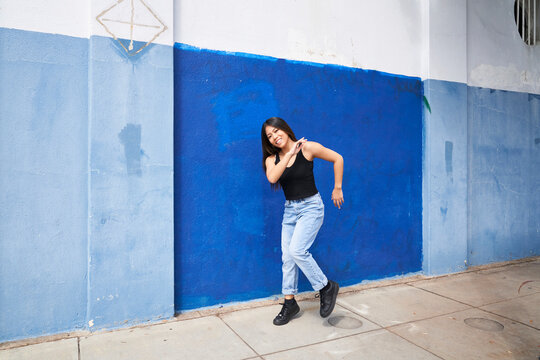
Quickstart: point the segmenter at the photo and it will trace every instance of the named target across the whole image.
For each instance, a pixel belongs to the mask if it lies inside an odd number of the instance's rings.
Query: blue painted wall
[[[540,114],[540,95],[471,87],[458,83],[427,79],[424,83],[424,90],[431,109],[424,109],[424,131],[425,135],[423,200],[424,206],[423,238],[424,272],[428,274],[442,274],[464,270],[469,266],[479,265],[528,257],[540,254]]]
[[[173,170],[173,48],[168,46],[150,45],[136,56],[128,56],[114,39],[93,36],[90,40],[90,65],[89,84],[90,88],[89,137],[90,148],[89,167],[89,269],[87,321],[92,323],[95,328],[112,327],[169,317],[174,314]]]
[[[0,342],[82,329],[112,328],[169,317],[178,311],[279,294],[281,285],[280,225],[284,198],[282,192],[272,192],[261,168],[260,124],[268,117],[278,115],[289,121],[296,133],[340,152],[345,158],[344,187],[346,202],[341,212],[330,204],[333,176],[331,164],[316,160],[317,185],[326,204],[326,218],[313,252],[326,273],[344,285],[420,271],[439,274],[461,270],[464,257],[472,265],[539,255],[540,99],[538,95],[468,87],[463,84],[413,78],[335,66],[296,62],[256,56],[200,50],[177,44],[175,48],[155,45],[134,57],[128,57],[113,39],[98,37],[83,39],[0,28],[0,304]],[[423,104],[423,89],[432,112]],[[311,289],[302,277],[301,290]]]
[[[0,29],[0,220],[0,342],[82,329],[112,328],[170,317],[174,314],[173,169],[173,48],[165,46],[150,46],[137,57],[127,57],[113,39],[96,37],[91,40],[7,29]]]
[[[424,88],[427,104],[424,108],[424,134],[423,205],[424,218],[423,223],[423,271],[430,275],[443,274],[465,270],[467,266],[467,186],[468,162],[467,104],[467,84],[436,80],[424,80]]]
[[[87,263],[87,166],[88,146],[87,113],[88,41],[83,39],[4,29],[0,29],[0,306],[0,341],[61,332],[84,327],[86,314],[87,293],[86,289]]]
[[[422,262],[421,214],[422,108],[422,85],[419,79],[335,66],[326,66],[236,54],[200,50],[177,44],[175,51],[175,302],[177,311],[278,294],[281,288],[280,229],[284,197],[282,192],[272,192],[262,171],[260,133],[262,122],[270,116],[280,116],[288,121],[297,135],[320,143],[341,153],[345,160],[344,188],[345,204],[341,212],[331,205],[330,197],[333,186],[333,172],[331,163],[316,161],[315,171],[318,188],[326,204],[325,221],[313,250],[314,255],[327,275],[346,286],[367,280],[420,271]],[[304,278],[300,289],[310,289]]]
[[[468,94],[470,170],[469,179],[469,256],[471,265],[475,265],[521,258],[540,254],[540,95],[488,89],[469,87]]]

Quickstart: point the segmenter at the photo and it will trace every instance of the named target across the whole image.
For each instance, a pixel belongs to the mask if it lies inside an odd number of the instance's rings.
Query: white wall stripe
[[[0,0],[0,27],[11,28],[87,38],[92,35],[113,36],[147,42],[170,45],[176,42],[207,49],[247,53],[308,62],[327,63],[417,77],[466,83],[475,86],[536,93],[540,93],[540,45],[528,46],[520,39],[513,16],[514,0],[386,0],[382,1],[366,0],[129,0]],[[100,23],[96,18],[109,9]]]

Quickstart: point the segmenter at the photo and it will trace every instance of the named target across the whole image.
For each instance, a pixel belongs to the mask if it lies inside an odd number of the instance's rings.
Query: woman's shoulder
[[[306,147],[306,145],[309,149],[310,148],[318,146],[323,146],[319,143],[314,141],[307,141],[304,143],[304,147]]]
[[[266,159],[265,162],[268,164],[272,164],[274,163],[276,159],[276,155],[274,153],[273,155],[269,155]]]
[[[302,148],[303,155],[308,161],[312,161],[315,156],[314,155],[315,153],[322,145],[317,142],[313,141],[309,141],[305,142]]]

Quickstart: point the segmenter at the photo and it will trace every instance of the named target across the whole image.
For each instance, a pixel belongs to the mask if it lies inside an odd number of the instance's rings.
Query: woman
[[[300,310],[294,296],[298,291],[298,267],[305,274],[315,291],[320,291],[320,314],[323,318],[329,316],[334,308],[339,288],[337,283],[326,278],[309,251],[322,224],[324,215],[324,205],[315,185],[313,170],[313,159],[318,158],[332,162],[334,166],[335,185],[332,194],[334,205],[340,209],[344,201],[342,190],[343,162],[342,156],[318,143],[309,141],[303,138],[297,140],[292,130],[282,118],[272,117],[264,122],[261,133],[263,156],[263,168],[273,189],[282,187],[286,198],[282,227],[282,270],[283,274],[282,289],[285,299],[282,309],[272,322],[276,325],[286,325]]]

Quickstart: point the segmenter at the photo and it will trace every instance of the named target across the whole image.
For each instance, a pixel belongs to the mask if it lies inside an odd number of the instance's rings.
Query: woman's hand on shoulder
[[[305,144],[308,142],[303,136],[302,138],[295,142],[293,146],[289,151],[288,154],[290,154],[292,156],[296,155],[300,150],[304,148]]]

